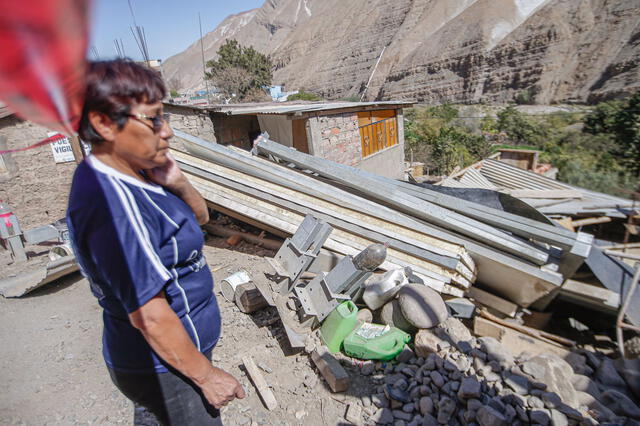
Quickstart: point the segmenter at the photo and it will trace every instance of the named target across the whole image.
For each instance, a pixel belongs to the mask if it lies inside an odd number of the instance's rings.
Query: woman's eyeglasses
[[[126,114],[126,116],[135,119],[150,128],[155,134],[159,133],[165,123],[169,124],[170,114],[168,113],[159,114],[154,116],[150,116],[140,113],[135,114]],[[150,120],[153,125],[149,125],[149,123],[142,120]]]

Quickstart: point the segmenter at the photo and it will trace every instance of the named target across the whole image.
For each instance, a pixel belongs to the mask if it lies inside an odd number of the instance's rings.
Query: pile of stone
[[[349,418],[352,423],[407,425],[466,425],[499,426],[532,424],[549,425],[590,425],[595,424],[640,425],[640,409],[632,399],[640,397],[640,369],[637,361],[612,360],[592,352],[573,353],[565,360],[556,355],[548,354],[533,356],[523,353],[515,357],[499,342],[491,337],[475,338],[458,319],[449,318],[435,327],[418,331],[413,349],[406,347],[392,363],[368,362],[360,365],[360,373],[369,376],[375,385],[372,394],[361,399],[362,418]]]

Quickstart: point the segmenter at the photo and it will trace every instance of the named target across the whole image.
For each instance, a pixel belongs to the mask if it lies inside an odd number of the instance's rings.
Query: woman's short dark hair
[[[90,111],[101,112],[117,123],[119,129],[124,128],[133,103],[154,103],[163,99],[166,95],[166,89],[160,74],[153,70],[127,59],[117,59],[115,60],[90,62],[87,71],[85,100],[79,127],[79,135],[83,141],[93,144],[99,144],[103,139],[90,123],[88,117]]]

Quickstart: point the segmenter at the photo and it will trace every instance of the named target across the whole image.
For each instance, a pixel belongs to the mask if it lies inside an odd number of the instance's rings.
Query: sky
[[[216,0],[130,0],[137,25],[144,27],[150,59],[158,59],[165,60],[169,57],[182,51],[199,39],[198,12],[201,17],[203,35],[215,29],[217,25],[229,15],[246,11],[261,6],[265,0],[236,0],[232,1]],[[143,59],[130,28],[134,26],[128,0],[93,0],[90,32],[91,36],[90,46],[94,46],[101,60],[116,57],[115,39],[122,39],[126,56],[138,60]],[[91,50],[88,58],[95,59]]]

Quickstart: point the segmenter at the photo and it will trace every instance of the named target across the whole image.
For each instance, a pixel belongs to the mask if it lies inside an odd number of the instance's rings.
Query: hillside
[[[370,77],[365,99],[414,99],[425,102],[498,102],[511,100],[518,93],[529,89],[538,103],[595,101],[640,89],[640,3],[636,0],[594,0],[590,1],[560,0],[362,0],[267,0],[261,8],[231,16],[204,37],[205,58],[210,60],[226,38],[233,38],[271,56],[275,64],[274,84],[286,84],[288,89],[303,88],[332,99],[361,94]],[[185,51],[168,59],[163,66],[166,78],[178,77],[186,89],[202,86],[202,69],[199,43],[196,42]],[[384,52],[372,77],[372,72],[383,48]]]

